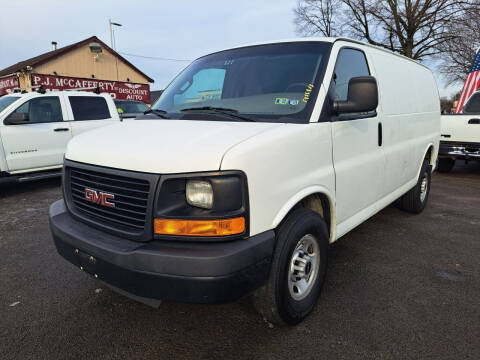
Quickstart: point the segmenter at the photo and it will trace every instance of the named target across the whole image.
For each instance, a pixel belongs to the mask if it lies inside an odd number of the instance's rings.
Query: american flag
[[[480,49],[478,49],[476,53],[470,69],[468,75],[466,79],[456,108],[454,113],[461,113],[464,105],[469,99],[475,91],[477,91],[480,85]]]

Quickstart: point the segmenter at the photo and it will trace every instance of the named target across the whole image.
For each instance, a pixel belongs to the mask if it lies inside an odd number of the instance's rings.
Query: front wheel
[[[412,189],[400,198],[401,208],[406,211],[417,214],[422,212],[426,206],[428,199],[430,190],[431,180],[431,171],[432,167],[426,159],[423,163],[417,183]]]
[[[313,211],[306,209],[299,209],[290,214],[277,231],[277,242],[273,257],[272,265],[267,283],[255,292],[253,298],[256,309],[270,322],[279,325],[287,324],[292,325],[301,322],[313,309],[316,303],[323,285],[327,269],[328,235],[327,227],[322,217]]]

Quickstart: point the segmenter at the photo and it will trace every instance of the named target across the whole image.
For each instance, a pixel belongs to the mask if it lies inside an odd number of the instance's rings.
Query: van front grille
[[[78,212],[96,220],[101,223],[105,222],[111,225],[119,226],[125,230],[130,230],[139,231],[144,230],[147,217],[148,207],[148,203],[150,192],[150,185],[149,181],[132,177],[127,177],[109,173],[80,168],[69,168],[68,173],[69,174],[71,197],[72,203]]]

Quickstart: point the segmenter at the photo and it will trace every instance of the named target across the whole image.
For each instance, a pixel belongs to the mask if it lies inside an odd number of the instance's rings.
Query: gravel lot
[[[429,206],[420,216],[410,215],[390,206],[344,237],[331,247],[326,285],[314,313],[298,327],[272,328],[255,313],[248,299],[231,304],[217,306],[163,303],[159,309],[153,309],[118,295],[57,256],[48,228],[48,205],[61,196],[59,179],[34,183],[0,185],[0,353],[2,359],[108,359],[115,358],[138,359],[284,358],[305,359],[321,358],[328,359],[480,359],[480,163],[459,166],[450,174],[434,174]]]

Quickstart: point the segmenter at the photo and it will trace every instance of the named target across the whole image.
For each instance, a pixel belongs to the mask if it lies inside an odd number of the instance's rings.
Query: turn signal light
[[[200,237],[205,236],[225,236],[239,234],[243,233],[245,230],[245,217],[237,217],[237,218],[213,220],[191,220],[169,219],[154,219],[154,230],[155,234],[160,235],[189,236],[196,236]]]

